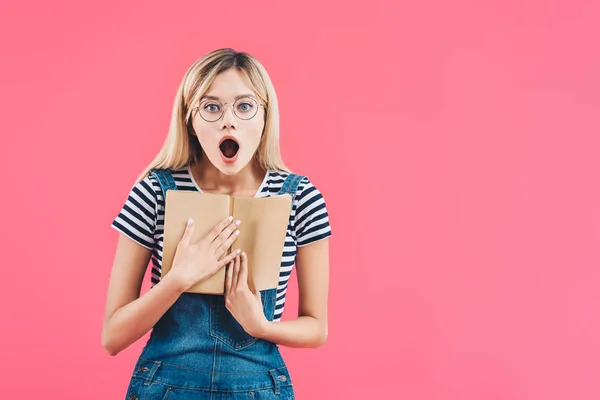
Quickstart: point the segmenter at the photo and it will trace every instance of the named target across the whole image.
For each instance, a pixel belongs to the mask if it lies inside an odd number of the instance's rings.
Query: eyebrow
[[[238,100],[240,98],[247,97],[251,97],[255,99],[257,98],[252,94],[244,94],[236,96],[234,100]],[[201,97],[200,101],[204,100],[205,99],[220,100],[220,98],[216,96],[210,96],[206,95],[202,97]]]

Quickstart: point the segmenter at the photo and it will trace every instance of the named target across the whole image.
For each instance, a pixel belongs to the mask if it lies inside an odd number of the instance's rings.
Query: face
[[[217,76],[201,99],[192,107],[199,107],[193,114],[193,127],[200,144],[208,160],[225,175],[234,175],[244,168],[252,159],[259,146],[264,127],[264,118],[265,108],[260,106],[261,102],[254,93],[243,73],[234,68],[230,68]],[[236,101],[239,96],[240,100]]]

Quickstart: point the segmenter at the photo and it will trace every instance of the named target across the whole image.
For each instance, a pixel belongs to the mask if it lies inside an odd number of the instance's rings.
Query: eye
[[[203,109],[208,112],[216,112],[220,110],[220,106],[216,103],[206,103],[203,105]]]
[[[253,109],[254,105],[254,104],[247,102],[242,102],[238,107],[240,111],[245,112],[251,111]]]

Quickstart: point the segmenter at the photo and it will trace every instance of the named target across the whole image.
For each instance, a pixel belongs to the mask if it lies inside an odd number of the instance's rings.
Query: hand
[[[247,255],[242,251],[241,258],[238,254],[229,265],[226,276],[225,295],[225,301],[226,307],[248,334],[257,337],[263,330],[268,321],[264,315],[260,292],[252,293],[249,288],[248,283],[248,274]]]
[[[194,229],[193,220],[189,220],[184,233],[177,247],[171,270],[167,275],[173,274],[172,279],[176,279],[182,286],[184,291],[188,289],[195,284],[213,275],[224,266],[235,258],[239,254],[240,250],[235,251],[226,256],[221,259],[220,258],[232,244],[239,234],[236,229],[241,221],[232,222],[229,217],[215,226],[203,239],[196,243],[191,243],[191,239]]]

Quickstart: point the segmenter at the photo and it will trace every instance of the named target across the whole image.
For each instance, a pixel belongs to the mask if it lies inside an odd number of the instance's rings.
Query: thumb
[[[260,291],[256,290],[253,294],[258,303],[262,305],[262,300]]]
[[[194,228],[193,220],[194,219],[190,218],[185,228],[185,230],[181,239],[181,243],[188,245],[190,244],[192,235]]]

